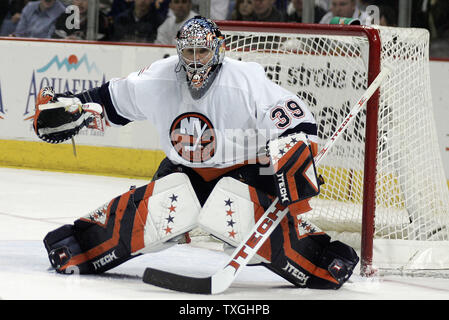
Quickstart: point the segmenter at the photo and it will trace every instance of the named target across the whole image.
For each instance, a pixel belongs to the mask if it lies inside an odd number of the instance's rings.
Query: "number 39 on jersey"
[[[279,129],[284,129],[290,126],[292,122],[292,118],[297,119],[303,118],[305,114],[304,112],[296,101],[292,100],[288,100],[284,106],[277,106],[272,109],[270,114],[270,118],[274,121],[275,126]]]

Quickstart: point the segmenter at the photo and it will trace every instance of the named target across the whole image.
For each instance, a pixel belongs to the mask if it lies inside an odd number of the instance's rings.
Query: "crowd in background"
[[[174,45],[176,32],[184,22],[199,12],[199,0],[99,0],[99,9],[97,41],[139,42]],[[0,0],[0,36],[47,38],[82,40],[86,39],[87,29],[87,14],[88,0]],[[273,22],[302,22],[303,0],[210,0],[210,18],[214,20],[231,20]],[[314,13],[314,23],[329,23],[334,16],[357,19],[363,24],[367,24],[370,17],[366,11],[368,5],[377,5],[380,15],[379,24],[386,26],[398,26],[399,0],[315,0]],[[449,58],[449,0],[410,0],[412,4],[411,26],[429,29],[431,41],[431,57],[442,57]],[[77,7],[79,20],[74,21],[74,11],[69,9]]]

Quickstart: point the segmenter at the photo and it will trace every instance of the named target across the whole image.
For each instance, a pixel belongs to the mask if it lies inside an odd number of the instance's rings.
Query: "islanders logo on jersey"
[[[192,163],[199,163],[207,161],[214,156],[216,148],[216,135],[212,123],[207,117],[200,113],[189,112],[180,115],[174,120],[170,128],[170,139],[173,146],[177,153],[184,159]]]

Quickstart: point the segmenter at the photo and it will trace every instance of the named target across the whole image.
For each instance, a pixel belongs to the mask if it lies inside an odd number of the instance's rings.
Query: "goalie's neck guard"
[[[222,66],[222,64],[213,67],[208,76],[205,80],[203,84],[200,88],[193,88],[190,84],[186,70],[178,63],[176,70],[178,74],[178,79],[182,82],[186,82],[189,91],[193,99],[197,100],[203,97],[209,88],[210,88],[218,74]]]

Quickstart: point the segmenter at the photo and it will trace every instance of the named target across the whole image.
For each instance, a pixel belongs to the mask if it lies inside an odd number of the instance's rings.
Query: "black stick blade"
[[[181,275],[147,267],[145,270],[143,277],[143,282],[160,287],[177,291],[192,293],[203,294],[212,294],[211,290],[212,278],[210,277],[202,278],[198,278]]]

